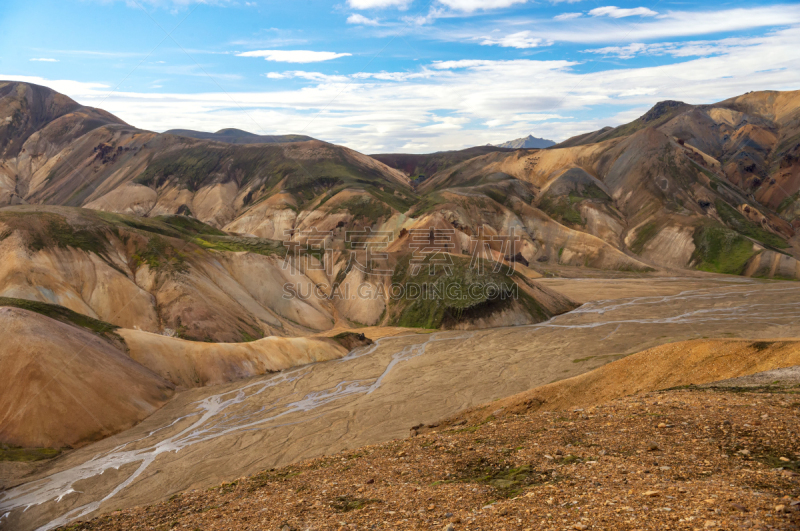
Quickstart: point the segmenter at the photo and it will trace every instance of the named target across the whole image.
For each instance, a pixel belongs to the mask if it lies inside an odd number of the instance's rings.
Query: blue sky
[[[560,140],[604,126],[628,122],[662,99],[678,99],[692,103],[710,103],[753,90],[800,90],[800,4],[755,1],[705,2],[566,0],[353,0],[329,1],[149,0],[1,0],[0,5],[0,79],[19,79],[47,85],[85,104],[104,108],[137,127],[159,131],[181,127],[210,131],[234,126],[261,134],[302,133],[369,153],[393,151],[426,152],[500,142],[529,134]]]

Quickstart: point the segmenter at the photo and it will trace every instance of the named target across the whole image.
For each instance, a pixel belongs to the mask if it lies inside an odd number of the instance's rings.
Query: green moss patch
[[[381,500],[373,499],[360,498],[349,496],[338,496],[332,500],[329,504],[334,511],[342,513],[362,509],[370,504],[381,503]]]
[[[545,212],[553,219],[563,224],[585,226],[586,223],[575,207],[575,205],[584,199],[582,196],[570,194],[571,195],[554,197],[546,195],[539,201],[539,209]]]
[[[789,247],[788,243],[782,238],[766,230],[759,225],[747,219],[737,210],[720,199],[716,199],[715,204],[717,212],[725,223],[739,233],[749,237],[762,243],[766,246],[778,249],[783,249]]]
[[[27,448],[17,447],[0,444],[0,461],[31,462],[39,461],[54,458],[61,454],[62,450],[54,448]]]
[[[379,220],[389,218],[392,214],[392,209],[382,202],[367,196],[349,198],[338,205],[332,210],[332,213],[343,212],[348,212],[356,219],[360,219],[375,222]]]
[[[219,236],[199,236],[191,241],[204,249],[209,249],[217,251],[240,252],[247,252],[269,256],[285,256],[287,251],[281,242],[266,239],[251,237]]]
[[[636,237],[631,247],[631,251],[638,255],[642,253],[645,245],[657,234],[658,230],[656,222],[650,221],[637,230]]]
[[[136,183],[155,188],[159,188],[169,180],[175,180],[193,192],[199,190],[212,173],[220,171],[222,160],[228,150],[223,149],[217,150],[211,149],[207,146],[203,146],[169,153],[151,161],[146,170],[135,179]]]
[[[24,299],[0,297],[0,307],[13,307],[37,313],[56,320],[82,328],[113,341],[123,341],[116,333],[120,327],[73,311],[59,305],[52,304]]]
[[[397,263],[391,283],[403,287],[402,296],[393,301],[394,324],[401,326],[433,329],[491,314],[506,307],[516,299],[523,300],[526,294],[513,282],[508,266],[502,265],[499,272],[494,272],[495,263],[484,262],[482,271],[476,267],[471,267],[469,259],[451,255],[426,255],[417,268],[412,261],[412,255],[406,255]],[[448,256],[451,263],[445,265]]]
[[[746,264],[756,253],[753,249],[753,243],[736,232],[718,225],[703,225],[695,230],[693,237],[696,248],[692,258],[697,264],[697,268],[703,271],[737,275],[742,273]]]
[[[186,263],[186,255],[179,251],[166,240],[160,237],[156,236],[148,240],[146,245],[142,248],[137,250],[132,258],[137,268],[146,265],[153,271],[158,272],[184,272],[188,270],[188,266]]]
[[[303,472],[290,467],[288,467],[278,470],[274,469],[263,471],[253,476],[247,480],[247,490],[250,492],[263,488],[271,484],[283,482],[291,478],[302,474]]]
[[[108,243],[105,232],[105,227],[86,223],[73,226],[64,216],[50,212],[28,212],[12,210],[0,213],[0,221],[8,227],[3,236],[7,237],[14,232],[22,232],[29,248],[33,251],[39,251],[46,248],[73,248],[103,256],[105,254]]]
[[[518,466],[501,460],[496,462],[492,462],[484,458],[482,458],[469,464],[457,474],[458,482],[489,485],[495,489],[499,497],[506,498],[512,498],[518,496],[524,489],[533,486],[543,484],[549,480],[548,472],[538,471],[531,465]]]

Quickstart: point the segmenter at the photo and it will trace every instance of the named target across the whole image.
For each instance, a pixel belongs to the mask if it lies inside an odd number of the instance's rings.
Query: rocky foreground
[[[186,492],[156,505],[117,512],[70,526],[70,530],[154,529],[227,530],[474,529],[520,530],[609,529],[799,529],[800,519],[800,386],[780,387],[687,388],[628,397],[587,409],[491,416],[479,423],[440,428],[406,439],[310,460],[201,491]]]

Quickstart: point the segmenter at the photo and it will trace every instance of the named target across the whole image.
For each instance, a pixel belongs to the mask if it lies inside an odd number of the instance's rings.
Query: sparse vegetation
[[[209,235],[195,238],[191,241],[203,248],[217,251],[238,252],[247,252],[269,256],[278,256],[282,257],[286,255],[287,249],[283,246],[281,242],[260,238],[251,237],[221,236]]]
[[[769,247],[780,249],[789,247],[788,243],[782,238],[766,230],[757,224],[747,219],[737,210],[718,198],[715,202],[716,210],[724,222],[739,233],[758,241]]]
[[[0,461],[32,462],[55,458],[61,454],[61,450],[54,448],[25,448],[10,446],[4,444],[0,444]]]
[[[741,274],[748,260],[756,254],[751,242],[736,232],[719,225],[702,225],[695,230],[693,238],[696,249],[693,255],[693,261],[697,264],[697,268],[704,271],[736,275]]]
[[[85,329],[113,341],[123,341],[116,332],[119,328],[118,326],[75,312],[59,305],[24,299],[0,297],[0,307],[13,307],[37,313],[53,319]]]
[[[380,500],[360,498],[349,496],[338,496],[331,501],[330,504],[331,508],[338,512],[343,513],[362,509],[368,505],[381,502]]]
[[[33,251],[39,251],[48,247],[71,248],[77,249],[103,256],[106,252],[107,239],[103,228],[86,222],[73,226],[64,216],[49,212],[18,212],[8,211],[0,213],[0,222],[7,226],[5,237],[16,231],[22,232],[29,248]]]
[[[484,262],[482,271],[476,267],[470,267],[470,259],[444,254],[438,255],[429,255],[417,266],[411,263],[411,255],[407,255],[396,265],[392,283],[404,286],[404,297],[394,302],[394,321],[397,326],[424,328],[438,328],[448,323],[452,324],[490,314],[512,304],[516,294],[529,303],[508,272],[508,267],[502,264],[500,272],[493,272],[494,263]]]
[[[133,255],[132,260],[137,268],[146,265],[154,272],[173,273],[183,273],[189,270],[185,254],[176,248],[163,238],[159,236],[153,236],[147,242],[144,248],[140,249]]]
[[[638,255],[642,253],[644,246],[658,233],[658,227],[655,221],[651,221],[646,223],[637,230],[635,239],[631,247],[631,251]]]
[[[360,197],[353,197],[346,200],[337,205],[332,211],[332,213],[343,212],[349,212],[356,220],[366,220],[374,223],[381,219],[386,219],[391,216],[392,210],[385,204],[368,196],[362,196]]]
[[[136,183],[157,189],[173,178],[178,184],[192,191],[198,191],[214,172],[220,171],[221,161],[228,153],[229,149],[214,149],[207,146],[203,146],[166,154],[151,161],[143,173],[135,179]]]
[[[570,194],[571,195],[554,197],[546,195],[540,199],[538,207],[556,221],[561,222],[565,222],[570,225],[585,226],[586,222],[575,208],[574,205],[584,200],[583,196]]]
[[[457,481],[466,483],[485,484],[494,488],[498,497],[503,498],[513,498],[520,494],[525,488],[545,483],[550,479],[548,473],[538,471],[531,465],[514,466],[504,461],[493,462],[485,458],[481,458],[465,467],[458,475]]]

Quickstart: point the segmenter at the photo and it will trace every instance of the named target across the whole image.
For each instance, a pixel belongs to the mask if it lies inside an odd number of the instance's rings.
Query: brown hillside
[[[800,340],[755,341],[743,340],[707,340],[699,339],[660,346],[632,355],[576,377],[533,389],[466,412],[446,421],[444,425],[453,425],[463,421],[478,422],[491,416],[498,417],[528,411],[553,411],[570,408],[595,406],[620,397],[694,384],[699,385],[775,369],[800,365]]]
[[[58,448],[80,445],[103,438],[133,426],[162,406],[173,394],[173,385],[135,362],[109,342],[83,329],[18,308],[0,307],[0,327],[3,331],[0,347],[0,371],[4,376],[4,383],[0,391],[0,442],[16,446]]]

